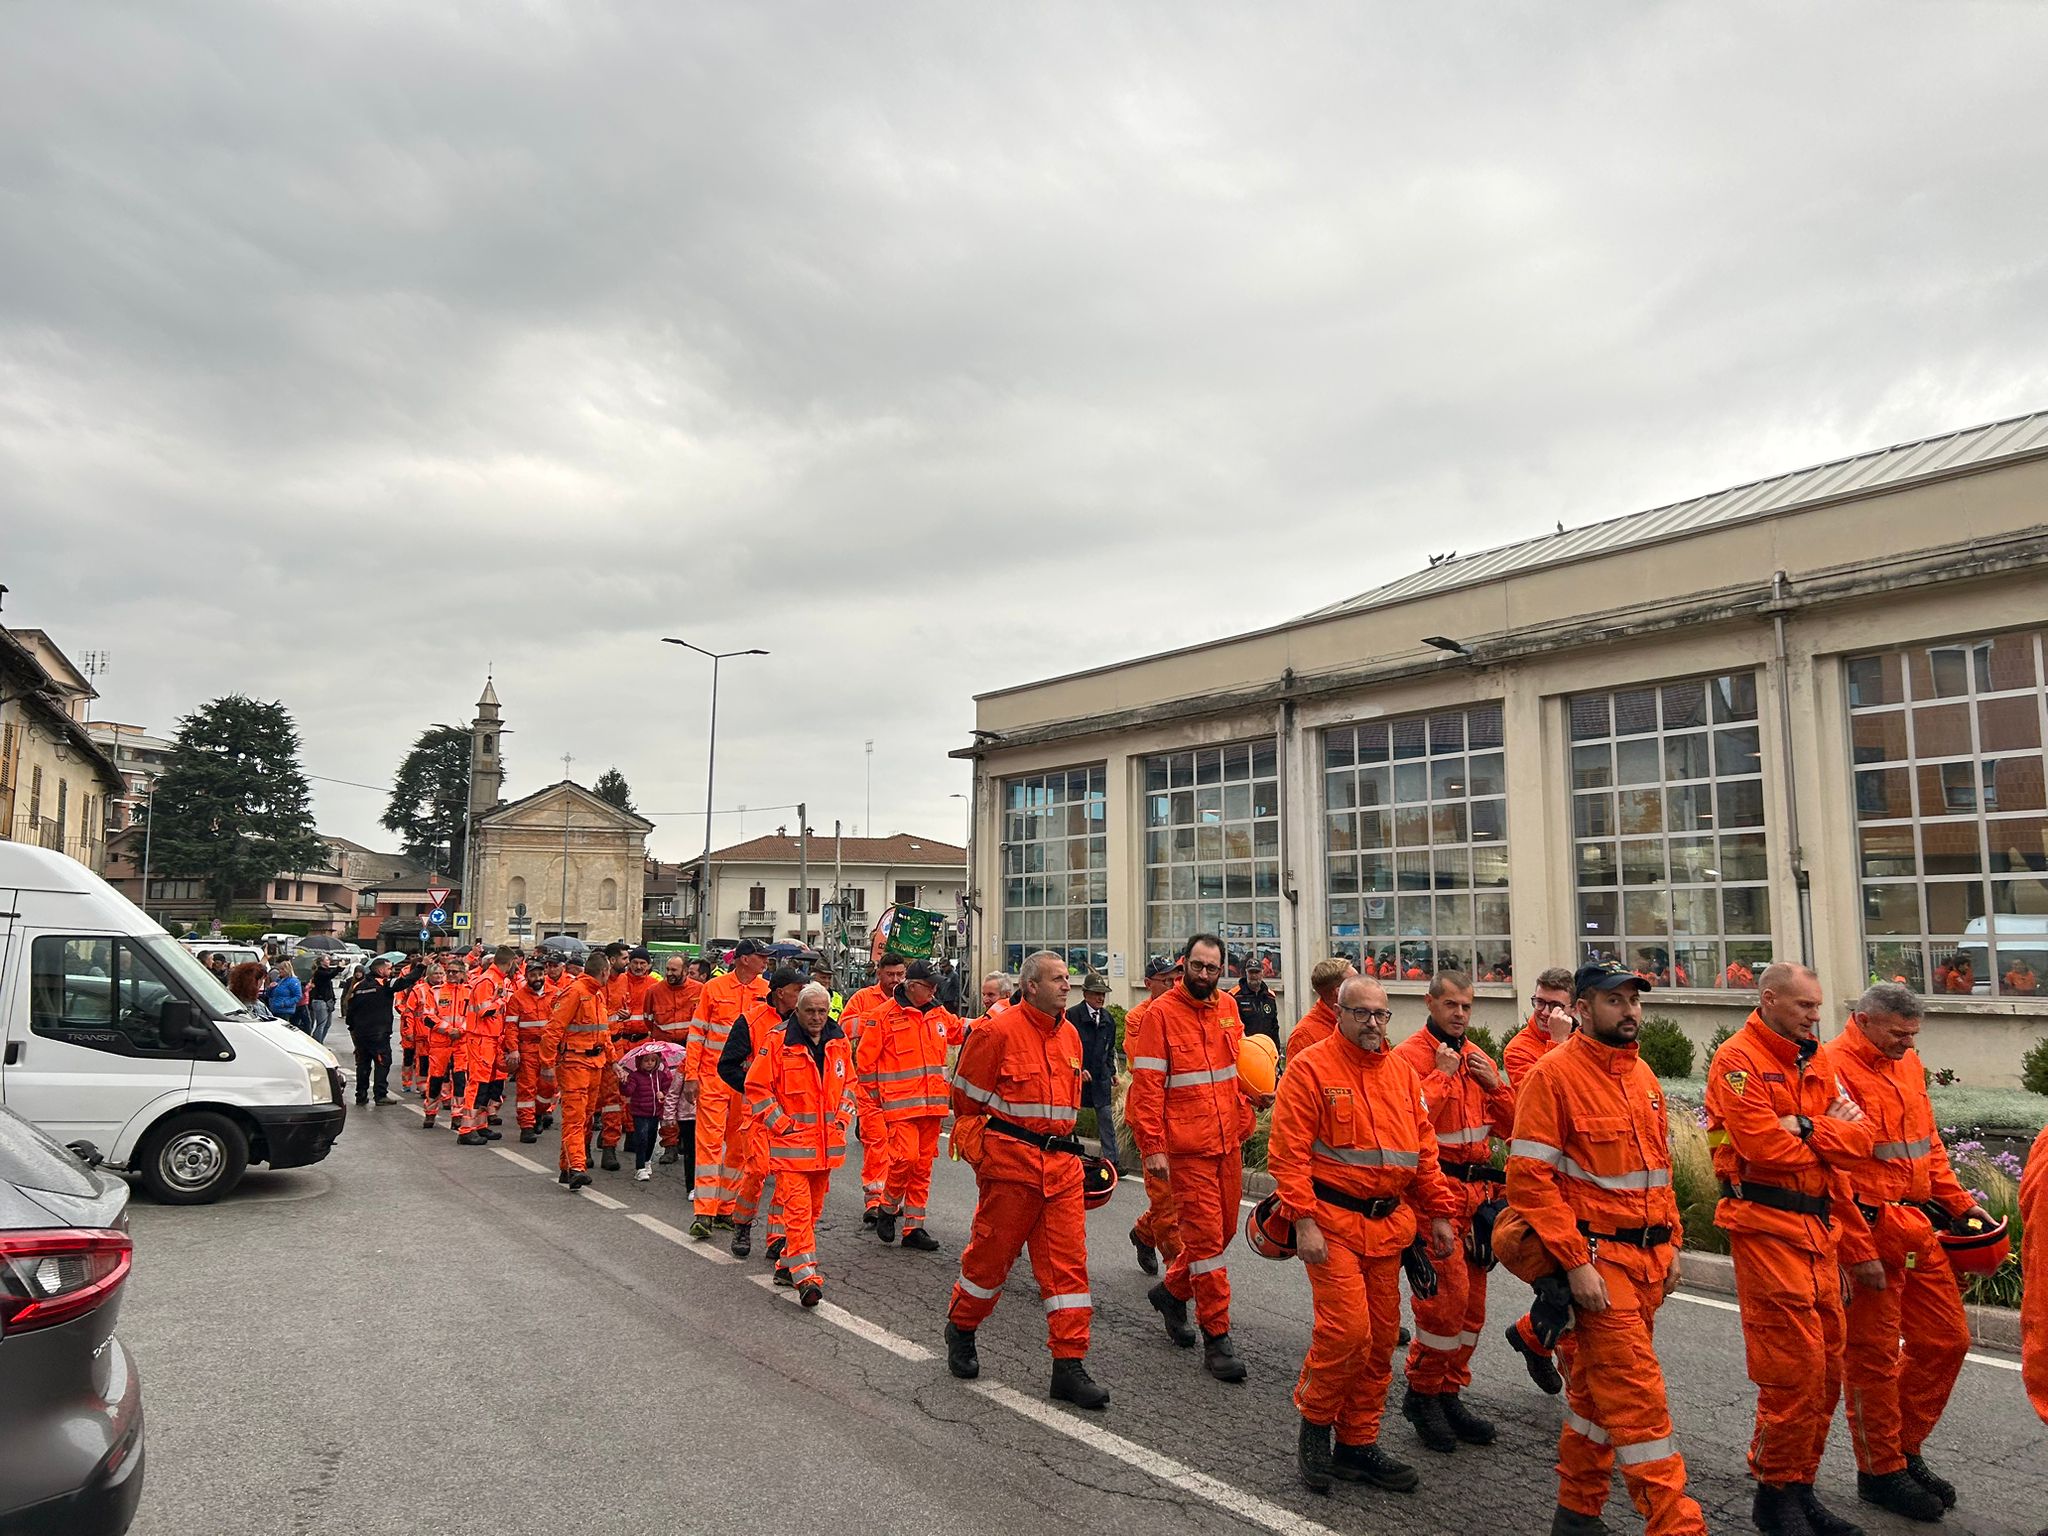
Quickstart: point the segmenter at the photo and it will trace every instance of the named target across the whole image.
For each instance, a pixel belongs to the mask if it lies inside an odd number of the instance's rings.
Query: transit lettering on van
[[[212,1202],[234,1188],[252,1162],[285,1169],[325,1159],[345,1125],[346,1111],[338,1060],[323,1044],[277,1020],[253,1018],[192,953],[94,873],[61,853],[18,843],[0,842],[0,1103],[64,1143],[87,1139],[103,1151],[108,1166],[136,1178],[159,1200],[176,1204]]]

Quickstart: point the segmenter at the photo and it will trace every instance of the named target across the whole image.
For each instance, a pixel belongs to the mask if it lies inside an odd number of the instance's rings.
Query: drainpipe
[[[1301,978],[1300,898],[1292,856],[1289,742],[1294,731],[1296,706],[1291,699],[1284,699],[1278,707],[1276,736],[1277,804],[1279,821],[1281,892],[1289,907],[1289,938],[1283,987]],[[1291,689],[1294,678],[1293,668],[1287,668],[1282,677],[1282,689]],[[1296,989],[1290,995],[1298,1000],[1304,994]]]
[[[1810,967],[1813,963],[1811,880],[1803,855],[1800,825],[1798,788],[1793,761],[1791,737],[1792,721],[1786,615],[1787,603],[1787,573],[1781,569],[1773,573],[1771,595],[1775,643],[1774,656],[1774,676],[1778,695],[1781,769],[1785,784],[1787,812],[1787,831],[1796,890],[1800,961]]]

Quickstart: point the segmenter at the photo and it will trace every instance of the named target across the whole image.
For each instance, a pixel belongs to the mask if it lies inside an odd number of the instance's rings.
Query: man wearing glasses
[[[1572,972],[1555,966],[1539,974],[1530,1002],[1530,1017],[1504,1050],[1504,1069],[1511,1086],[1525,1083],[1538,1060],[1570,1038],[1578,1023],[1573,1009]],[[1546,1394],[1555,1395],[1562,1391],[1563,1379],[1554,1358],[1556,1349],[1563,1348],[1568,1369],[1576,1340],[1568,1331],[1553,1344],[1547,1341],[1552,1331],[1527,1313],[1506,1328],[1507,1343],[1521,1356],[1533,1382]]]

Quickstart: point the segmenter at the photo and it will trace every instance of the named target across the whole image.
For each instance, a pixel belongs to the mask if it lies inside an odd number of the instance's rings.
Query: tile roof
[[[966,852],[960,846],[909,834],[896,834],[882,838],[848,837],[838,840],[843,860],[848,863],[900,865],[965,866]],[[771,834],[712,851],[713,862],[798,863],[799,852],[797,837]],[[813,831],[809,844],[809,863],[814,867],[832,862],[835,844],[832,836]]]

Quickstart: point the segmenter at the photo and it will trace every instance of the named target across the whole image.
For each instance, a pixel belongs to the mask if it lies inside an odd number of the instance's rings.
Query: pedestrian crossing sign
[[[453,916],[453,929],[460,931],[471,928],[471,913],[462,911],[456,911]]]

